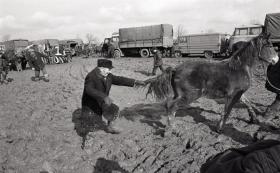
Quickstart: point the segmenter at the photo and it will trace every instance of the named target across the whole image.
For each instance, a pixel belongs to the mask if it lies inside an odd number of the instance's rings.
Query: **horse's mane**
[[[242,46],[240,47],[235,51],[233,53],[227,62],[228,62],[229,68],[232,70],[238,70],[245,64],[251,66],[253,62],[255,57],[254,57],[253,53],[254,49],[254,46],[256,46],[256,40],[259,39],[260,35],[253,38],[249,41],[242,41],[235,43],[238,48],[238,44]]]

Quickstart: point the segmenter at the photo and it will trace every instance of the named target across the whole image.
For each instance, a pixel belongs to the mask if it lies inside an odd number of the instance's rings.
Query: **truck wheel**
[[[213,52],[211,51],[205,51],[204,54],[205,58],[208,59],[212,59],[213,57]]]
[[[147,49],[141,49],[140,54],[142,58],[148,58],[150,54],[149,55],[149,50]]]
[[[174,55],[175,55],[175,58],[179,58],[182,57],[182,56],[181,52],[177,51],[176,51]]]
[[[114,58],[120,58],[121,56],[121,54],[119,50],[114,50]]]

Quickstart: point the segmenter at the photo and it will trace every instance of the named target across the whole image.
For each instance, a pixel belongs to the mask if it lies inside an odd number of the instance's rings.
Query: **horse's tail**
[[[146,94],[146,97],[150,94],[157,99],[160,100],[164,99],[168,97],[173,93],[172,86],[171,84],[173,75],[175,71],[175,69],[171,67],[168,67],[162,74],[156,77],[149,79],[148,78],[145,82],[146,84],[146,88],[148,85],[148,90]]]

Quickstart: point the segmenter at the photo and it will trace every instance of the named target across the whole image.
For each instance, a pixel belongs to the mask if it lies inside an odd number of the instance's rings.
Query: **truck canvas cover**
[[[265,32],[270,33],[271,35],[270,39],[280,39],[280,13],[270,13],[272,14],[267,14],[265,20]]]
[[[161,24],[159,25],[155,25],[139,27],[125,28],[120,28],[119,30],[120,38],[120,42],[134,41],[153,40],[157,39],[161,39],[164,37],[173,38],[173,29],[172,25],[166,24]]]

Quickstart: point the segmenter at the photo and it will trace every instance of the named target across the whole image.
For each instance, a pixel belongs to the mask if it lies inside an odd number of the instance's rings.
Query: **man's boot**
[[[35,77],[31,79],[36,82],[40,80],[40,71],[36,71],[35,69]]]
[[[280,95],[279,93],[276,97],[276,99],[274,101],[267,109],[264,117],[269,120],[275,118],[275,115],[276,117],[278,113],[279,115],[280,109]]]
[[[2,78],[2,83],[7,84],[8,84],[7,77],[7,73],[3,73],[2,75],[3,79]]]
[[[44,78],[42,79],[46,82],[49,82],[49,75],[48,74],[44,74]]]
[[[114,126],[112,122],[113,121],[108,121],[108,125],[106,130],[108,133],[117,134],[121,133],[121,130],[120,130],[115,127]]]

